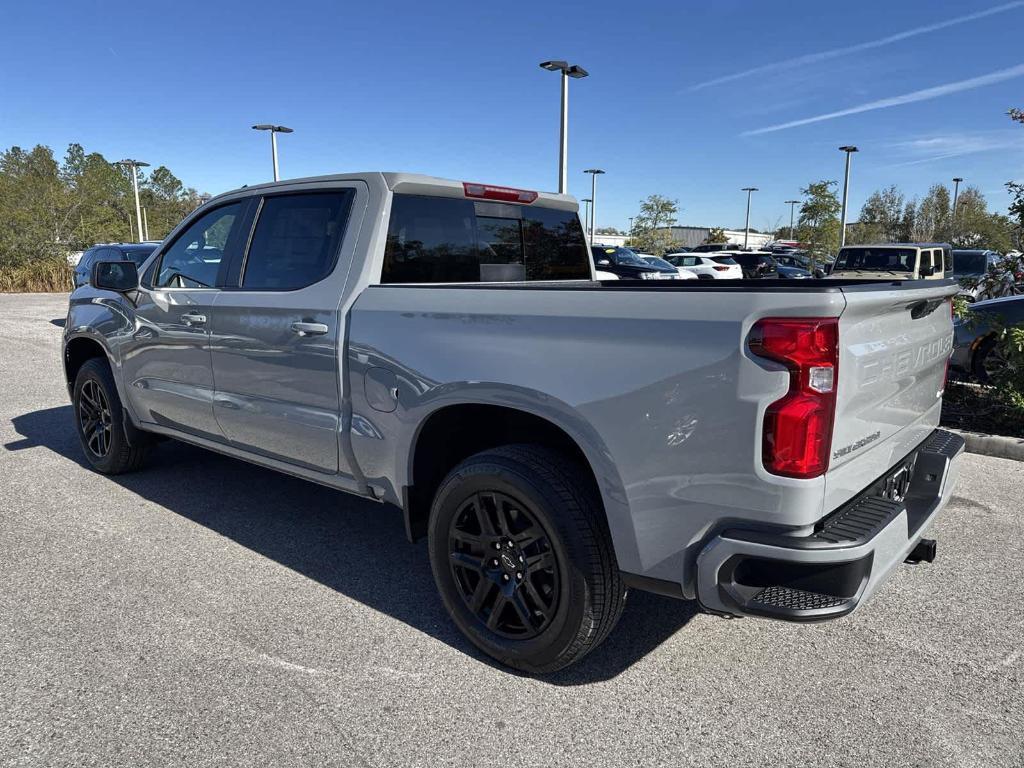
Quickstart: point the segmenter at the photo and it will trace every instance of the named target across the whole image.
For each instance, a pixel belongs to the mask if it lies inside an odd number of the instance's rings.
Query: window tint
[[[582,228],[576,212],[452,198],[405,195],[395,195],[392,206],[382,277],[382,283],[513,281],[527,280],[590,279],[590,271]]]
[[[151,247],[149,248],[132,248],[122,251],[123,259],[133,261],[139,268],[152,253],[155,247]]]
[[[241,214],[242,203],[238,202],[212,210],[198,219],[179,235],[162,256],[152,287],[213,287],[216,283],[217,276],[229,238]]]
[[[330,192],[304,193],[269,197],[264,200],[245,262],[241,287],[256,290],[296,290],[320,281],[332,271],[340,248],[354,195],[354,190],[338,190]]]
[[[835,264],[835,269],[849,269],[875,271],[892,271],[913,272],[916,253],[915,249],[887,248],[842,248]]]

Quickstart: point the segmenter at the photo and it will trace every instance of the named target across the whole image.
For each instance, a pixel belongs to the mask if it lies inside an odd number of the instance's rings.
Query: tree
[[[948,240],[955,246],[963,248],[987,248],[1003,253],[1013,248],[1013,226],[1011,220],[1005,215],[988,212],[986,199],[977,187],[970,186],[963,190],[958,197],[956,216],[950,223]]]
[[[949,239],[950,229],[951,196],[948,188],[941,184],[934,184],[926,195],[916,206],[914,225],[910,239],[916,242],[930,242],[945,241]]]
[[[726,235],[724,229],[719,227],[714,227],[709,229],[709,232],[704,241],[705,244],[722,243],[727,241]]]
[[[655,194],[642,201],[639,212],[634,221],[631,243],[650,253],[661,254],[672,245],[673,238],[669,228],[675,221],[678,210],[678,202]]]
[[[863,206],[856,226],[851,226],[847,239],[848,242],[856,243],[904,242],[909,239],[905,216],[906,204],[903,194],[899,192],[896,186],[892,185],[886,189],[877,191],[870,195]]]
[[[805,244],[811,256],[811,268],[828,255],[835,253],[839,246],[839,232],[840,224],[838,216],[841,208],[841,204],[833,188],[838,183],[833,180],[821,180],[810,184],[800,191],[804,198],[799,215],[798,240]]]
[[[1009,213],[1011,217],[1012,235],[1012,246],[1019,249],[1024,248],[1024,183],[1009,181],[1006,185],[1011,197],[1011,202],[1009,206]],[[1016,109],[1011,109],[1008,114],[1012,120],[1024,124],[1024,110]]]

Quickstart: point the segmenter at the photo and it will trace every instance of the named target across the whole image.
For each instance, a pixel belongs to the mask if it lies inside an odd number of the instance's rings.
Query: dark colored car
[[[737,246],[727,243],[705,243],[692,248],[690,252],[701,253],[728,251]]]
[[[953,278],[959,280],[980,280],[987,272],[990,266],[999,260],[1000,254],[992,250],[978,249],[954,249],[953,253]]]
[[[744,279],[773,278],[780,277],[779,267],[775,259],[771,254],[764,252],[741,252],[733,251],[728,254],[742,267]]]
[[[592,249],[593,258],[596,269],[616,274],[620,279],[664,279],[666,271],[652,266],[630,249],[622,247],[594,245]],[[678,275],[677,271],[673,269],[673,275]]]
[[[1024,324],[1024,296],[1009,296],[976,302],[969,305],[968,319],[955,318],[954,323],[954,349],[949,363],[953,368],[970,375],[982,382],[988,382],[999,369],[1007,363],[998,348],[994,320],[1005,326],[1019,326]]]
[[[96,245],[85,251],[74,270],[74,284],[76,288],[89,283],[93,264],[99,261],[133,261],[137,266],[141,266],[157,247],[159,243],[113,243]]]
[[[779,278],[788,279],[804,279],[813,277],[812,273],[808,270],[798,266],[792,266],[780,263],[777,263],[776,267]]]

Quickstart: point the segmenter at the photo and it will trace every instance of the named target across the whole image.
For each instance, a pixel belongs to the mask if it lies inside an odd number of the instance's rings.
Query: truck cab
[[[942,280],[950,276],[953,269],[952,247],[946,243],[892,243],[884,244],[843,246],[840,250],[830,275],[834,278],[852,278],[890,280],[894,279],[909,280],[927,279]]]

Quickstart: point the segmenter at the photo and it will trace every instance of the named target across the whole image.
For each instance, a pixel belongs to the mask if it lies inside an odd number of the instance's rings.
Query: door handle
[[[321,335],[327,334],[329,330],[326,324],[310,322],[295,322],[290,325],[292,332],[301,337]]]
[[[204,325],[207,321],[206,315],[195,313],[187,313],[181,316],[181,321],[187,326],[197,326]]]

